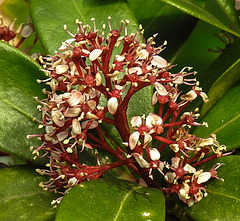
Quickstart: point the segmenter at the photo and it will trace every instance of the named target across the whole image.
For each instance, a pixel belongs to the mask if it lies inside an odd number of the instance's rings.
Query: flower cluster
[[[21,23],[16,31],[14,30],[14,26],[16,19],[14,20],[10,26],[4,25],[4,23],[2,18],[0,15],[0,40],[2,40],[8,43],[15,40],[14,39],[18,36],[16,35],[19,34],[21,38],[18,42],[15,47],[18,48],[21,46],[25,39],[30,37],[34,31],[33,25],[28,21],[27,23]],[[36,43],[37,39],[37,37],[34,41],[34,45]],[[30,49],[30,48],[26,50],[29,51]],[[14,45],[14,41],[12,44]]]
[[[176,73],[169,72],[173,66],[158,54],[164,49],[166,42],[155,48],[155,36],[143,41],[143,30],[141,25],[135,34],[128,34],[127,28],[129,21],[122,21],[119,30],[111,28],[110,17],[108,17],[108,27],[104,24],[100,30],[96,28],[95,19],[91,19],[93,23],[93,28],[77,20],[78,30],[77,34],[71,34],[65,25],[65,30],[73,37],[65,41],[54,56],[41,57],[40,61],[44,64],[43,70],[49,78],[45,80],[38,80],[39,83],[44,82],[51,88],[43,91],[48,97],[43,100],[36,99],[39,103],[38,109],[42,112],[42,120],[39,127],[46,130],[42,133],[28,137],[38,137],[42,142],[42,146],[30,148],[35,158],[44,157],[49,158],[48,169],[42,169],[36,170],[41,174],[50,175],[50,181],[40,184],[45,190],[65,192],[79,183],[99,178],[108,170],[115,167],[126,165],[135,173],[139,174],[143,179],[146,185],[162,189],[167,194],[177,193],[181,200],[191,206],[194,202],[198,202],[206,192],[203,184],[211,178],[218,178],[216,170],[221,166],[217,165],[207,172],[194,168],[210,160],[224,155],[225,146],[219,144],[214,133],[206,140],[190,133],[190,127],[206,125],[208,124],[195,122],[199,115],[197,108],[192,112],[183,112],[187,105],[200,96],[205,103],[208,99],[207,95],[203,92],[195,78],[188,77],[196,74],[188,66]],[[146,87],[154,87],[155,91],[151,101],[145,101],[159,107],[158,113],[150,113],[146,116],[136,116],[130,119],[130,126],[126,113],[129,101],[134,94]],[[113,148],[105,141],[106,133],[101,128],[101,122],[115,127],[119,133],[125,148]],[[87,165],[82,162],[81,153],[87,149],[93,149],[96,156],[96,165]],[[97,149],[105,150],[116,158],[117,162],[100,164]],[[171,160],[171,165],[161,158],[161,152],[166,148],[171,148],[175,155]],[[167,184],[166,188],[161,188],[155,179],[154,170],[162,174]],[[183,95],[179,88],[183,85],[190,87],[189,91]],[[104,33],[109,28],[109,34]],[[91,133],[94,129],[95,133]]]

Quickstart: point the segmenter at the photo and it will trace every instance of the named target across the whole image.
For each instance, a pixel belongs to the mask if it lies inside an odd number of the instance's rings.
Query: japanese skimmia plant
[[[3,2],[2,10],[10,19],[19,18],[8,26],[1,17],[0,35],[1,79],[0,102],[1,120],[0,145],[1,151],[0,162],[2,166],[0,170],[0,202],[3,220],[179,220],[238,220],[240,216],[238,207],[240,199],[239,157],[240,89],[239,85],[240,55],[240,46],[239,1],[216,0],[180,1],[175,0],[151,1],[93,1],[77,0],[73,1],[17,0],[13,4],[8,1]],[[31,17],[27,18],[29,12]]]

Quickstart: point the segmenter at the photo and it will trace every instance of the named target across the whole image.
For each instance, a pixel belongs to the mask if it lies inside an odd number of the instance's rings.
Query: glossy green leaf
[[[152,188],[147,188],[131,182],[117,179],[99,179],[81,184],[73,188],[63,199],[58,209],[56,217],[56,221],[63,221],[68,220],[75,221],[79,220],[83,221],[96,220],[115,221],[126,220],[130,221],[141,220],[152,220],[165,221],[165,202],[163,193],[160,190]]]
[[[203,81],[201,78],[202,75],[208,67],[219,55],[219,53],[210,52],[209,49],[215,49],[218,47],[224,48],[224,44],[214,35],[216,34],[220,34],[220,30],[213,26],[212,26],[205,22],[199,21],[195,28],[183,46],[181,51],[172,59],[171,64],[178,64],[174,70],[180,71],[184,66],[193,67],[193,71],[197,71],[196,79],[200,81],[200,85],[205,92],[205,86],[202,85]],[[203,76],[204,82],[206,77],[207,78],[211,76],[207,75]],[[168,47],[165,50],[167,53]]]
[[[219,101],[202,120],[207,122],[209,126],[207,128],[203,126],[201,127],[197,127],[194,132],[195,134],[199,134],[200,137],[208,137],[212,133],[217,134],[217,140],[222,144],[227,145],[227,150],[231,150],[240,147],[240,132],[239,128],[240,122],[240,83],[231,88]]]
[[[240,78],[240,39],[237,39],[234,43],[227,48],[218,58],[217,60],[213,62],[207,70],[203,74],[199,76],[200,78],[201,85],[208,94],[209,98],[209,102],[208,102],[203,105],[201,114],[204,115],[211,109],[213,105],[217,103],[220,98],[230,89],[232,85],[236,83]]]
[[[181,47],[191,33],[197,23],[197,19],[189,15],[184,13],[173,7],[160,1],[152,0],[144,1],[146,0],[128,0],[129,7],[133,10],[134,14],[139,22],[143,25],[144,31],[144,35],[146,39],[152,36],[153,34],[158,33],[157,37],[155,39],[156,45],[161,45],[166,39],[168,43],[167,47],[160,55],[167,59],[172,59],[181,48]]]
[[[51,221],[55,218],[56,209],[52,209],[51,201],[57,198],[59,196],[56,194],[44,191],[39,187],[39,183],[47,180],[42,176],[38,175],[32,167],[28,165],[29,166],[19,166],[0,169],[0,195],[1,221],[27,221],[31,220],[38,221]]]
[[[217,163],[223,163],[224,165],[220,167],[217,171],[219,177],[224,179],[224,182],[216,179],[214,181],[210,181],[206,188],[208,193],[207,197],[203,199],[198,203],[186,210],[189,215],[196,221],[206,221],[213,220],[224,221],[240,220],[240,209],[239,211],[240,195],[239,189],[240,183],[240,169],[239,164],[240,160],[240,156],[228,156],[211,161],[204,166],[207,170],[213,167]]]
[[[220,20],[216,17],[210,12],[203,7],[201,6],[203,5],[198,4],[199,1],[196,2],[196,0],[160,0],[164,2],[165,2],[188,14],[204,21],[209,23],[210,24],[215,26],[220,29],[224,30],[237,36],[240,36],[240,34],[239,30],[237,31],[233,30],[221,20]]]
[[[238,9],[237,11],[235,8],[235,2],[237,1],[221,0],[215,0],[215,1],[221,9],[231,22],[232,25],[234,29],[239,31],[240,29],[239,17],[240,13]]]
[[[92,26],[92,22],[90,20],[93,16],[96,20],[97,28],[101,29],[103,24],[107,24],[107,17],[112,16],[111,25],[113,29],[121,27],[120,21],[127,19],[131,22],[128,27],[129,34],[130,33],[137,30],[136,20],[129,9],[126,2],[123,0],[108,1],[106,0],[99,1],[95,0],[87,0],[89,1],[81,0],[50,0],[52,1],[44,0],[30,0],[30,11],[32,19],[40,40],[44,48],[48,53],[53,54],[55,50],[57,50],[65,40],[72,38],[62,27],[66,24],[69,30],[74,34],[75,34],[77,30],[77,26],[74,20],[78,19],[84,23]]]
[[[33,122],[33,118],[37,118],[40,119],[40,113],[36,108],[37,104],[33,98],[35,96],[40,95],[42,98],[42,86],[36,82],[36,78],[45,78],[41,71],[39,71],[40,66],[38,65],[31,59],[20,51],[7,44],[0,41],[0,67],[1,71],[0,74],[1,78],[0,85],[0,149],[5,152],[12,154],[24,159],[32,160],[33,156],[29,150],[30,145],[39,145],[39,142],[36,142],[36,139],[29,140],[25,139],[28,134],[41,133],[37,128],[37,123]]]

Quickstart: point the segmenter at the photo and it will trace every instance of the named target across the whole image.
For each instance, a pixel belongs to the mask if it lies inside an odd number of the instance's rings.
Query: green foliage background
[[[216,133],[219,142],[226,145],[228,151],[235,150],[233,155],[214,160],[225,164],[219,171],[219,176],[224,178],[226,182],[214,181],[207,186],[209,194],[207,198],[190,208],[177,201],[176,205],[172,206],[171,201],[167,200],[165,210],[165,199],[160,190],[142,187],[128,181],[116,181],[115,177],[125,177],[117,171],[108,178],[90,182],[72,189],[57,209],[52,209],[50,202],[58,197],[54,193],[45,192],[39,188],[38,183],[44,179],[35,173],[35,167],[44,167],[44,162],[40,160],[34,162],[28,146],[37,144],[26,139],[27,134],[39,133],[34,117],[40,118],[33,96],[42,97],[42,86],[36,83],[37,78],[43,79],[44,75],[39,71],[40,66],[21,51],[32,45],[33,38],[28,40],[20,50],[0,41],[0,150],[13,156],[15,160],[22,159],[21,164],[30,161],[35,165],[16,165],[8,168],[0,169],[0,220],[58,220],[83,220],[137,220],[168,220],[240,220],[240,214],[239,206],[240,200],[239,192],[240,182],[239,167],[240,121],[240,23],[239,18],[240,12],[235,9],[235,1],[231,0],[120,0],[32,0],[28,1],[20,0],[6,0],[2,5],[1,11],[11,19],[18,18],[18,23],[25,22],[29,15],[35,28],[35,33],[39,39],[38,43],[30,50],[31,54],[37,51],[43,54],[53,54],[69,36],[63,28],[63,24],[67,24],[70,31],[76,34],[76,26],[75,22],[77,18],[87,24],[93,16],[98,24],[106,23],[109,14],[112,18],[111,26],[119,28],[121,20],[130,19],[129,32],[136,32],[139,23],[143,25],[146,39],[156,33],[160,33],[156,39],[157,46],[162,44],[164,40],[168,40],[168,47],[160,54],[173,64],[177,64],[176,71],[186,66],[193,66],[198,73],[197,78],[204,91],[208,93],[210,101],[204,105],[200,103],[191,105],[202,107],[202,121],[208,121],[209,128],[196,128],[195,133],[205,138],[212,133]],[[148,89],[136,95],[131,102],[131,107],[138,106],[139,115],[152,109],[151,105],[144,102],[150,99],[152,90]],[[117,142],[119,134],[112,132],[110,137]],[[217,54],[208,50],[222,49]],[[221,36],[227,44],[223,43],[216,35]],[[211,168],[214,162],[210,163],[204,166]],[[129,112],[129,116],[137,114]]]

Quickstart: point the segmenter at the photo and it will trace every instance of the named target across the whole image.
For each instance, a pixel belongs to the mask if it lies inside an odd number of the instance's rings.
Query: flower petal
[[[98,49],[94,49],[90,54],[89,57],[90,61],[94,61],[95,60],[102,54],[102,50]]]
[[[198,177],[197,182],[199,184],[203,183],[207,181],[211,178],[211,173],[209,172],[205,172],[201,173]]]
[[[132,133],[129,138],[129,146],[132,151],[136,146],[138,142],[140,134],[138,131],[136,131]]]
[[[108,110],[111,114],[115,114],[117,110],[118,106],[118,99],[115,97],[111,97],[108,101],[107,105],[108,109]]]
[[[160,159],[160,155],[159,151],[155,148],[149,148],[149,152],[151,160],[155,161]]]
[[[66,72],[67,72],[67,71],[69,67],[68,65],[57,65],[56,68],[56,74],[62,74]]]
[[[138,126],[142,125],[142,118],[139,116],[134,116],[136,117],[132,117],[131,122],[130,122],[133,128],[134,127],[140,127]]]
[[[143,156],[137,153],[133,153],[133,155],[135,159],[141,168],[149,168],[150,164],[143,158]]]
[[[158,67],[159,68],[163,68],[167,67],[168,63],[165,59],[160,56],[156,55],[154,56],[153,57],[153,58],[151,62],[151,64]]]
[[[75,119],[72,120],[72,132],[75,134],[81,134],[81,126],[79,121],[75,118]]]

